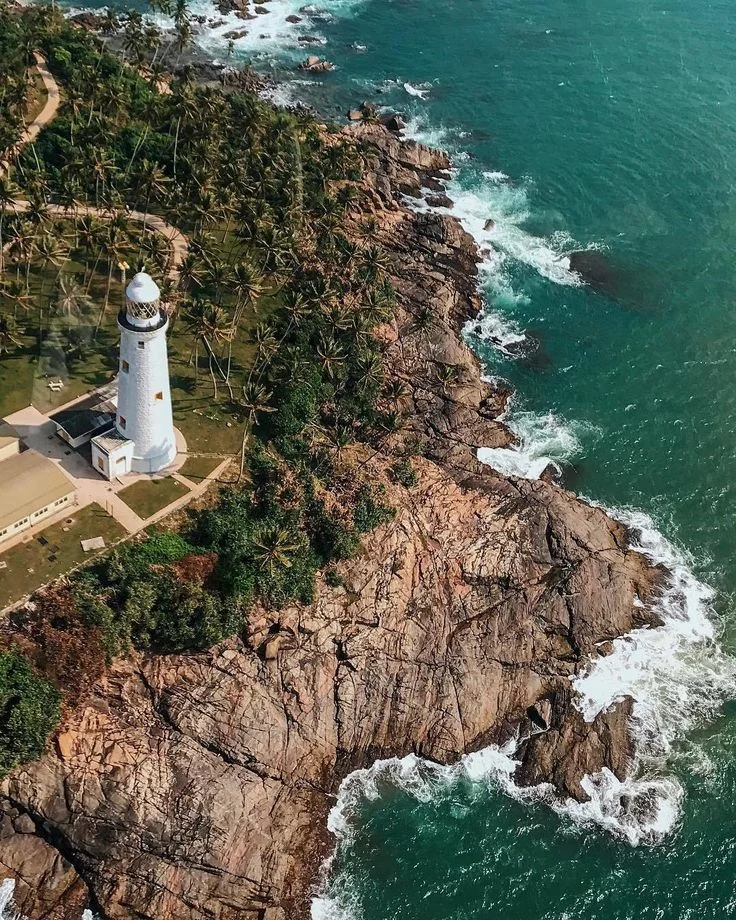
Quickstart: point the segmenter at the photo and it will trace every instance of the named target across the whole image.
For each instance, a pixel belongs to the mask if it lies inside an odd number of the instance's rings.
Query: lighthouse
[[[149,274],[141,272],[135,275],[127,286],[125,308],[118,314],[118,327],[120,331],[120,351],[117,404],[114,430],[92,439],[92,461],[97,470],[110,479],[129,472],[156,473],[171,464],[177,453],[172,414],[166,337],[168,317],[160,302],[160,290]]]

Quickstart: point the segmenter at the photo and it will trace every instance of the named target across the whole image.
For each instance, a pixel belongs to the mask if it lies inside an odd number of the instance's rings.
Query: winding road
[[[24,130],[14,148],[13,154],[16,158],[24,147],[34,142],[43,128],[57,115],[60,105],[60,90],[41,53],[35,52],[36,68],[42,80],[47,96],[46,102],[40,112]],[[134,210],[130,211],[126,210],[125,214],[130,220],[141,223],[144,227],[163,236],[170,247],[171,257],[168,273],[169,279],[176,280],[178,269],[188,252],[188,238],[176,228],[159,216]],[[73,210],[58,204],[48,203],[47,208],[49,214],[67,219],[74,214],[92,216],[102,220],[109,219],[114,215],[110,212],[90,205],[79,205]],[[6,209],[12,213],[22,213],[28,210],[30,206],[29,201],[17,200],[8,205]],[[7,173],[10,163],[0,163],[0,177]]]

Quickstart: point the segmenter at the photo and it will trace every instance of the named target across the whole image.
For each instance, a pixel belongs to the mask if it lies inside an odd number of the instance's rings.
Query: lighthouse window
[[[163,400],[163,392],[157,392],[155,395],[155,400]]]
[[[123,372],[128,373],[129,371],[129,362],[123,359],[122,364],[122,368]]]
[[[139,350],[143,350],[145,346],[145,342],[143,341],[138,341],[137,344],[137,346]]]

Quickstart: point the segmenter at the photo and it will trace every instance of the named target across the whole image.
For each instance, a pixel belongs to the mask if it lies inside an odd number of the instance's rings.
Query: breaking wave
[[[303,0],[286,0],[258,8],[265,12],[257,13],[254,19],[245,20],[232,13],[222,14],[211,0],[192,0],[188,6],[193,17],[204,17],[204,22],[195,30],[195,40],[198,46],[211,55],[213,59],[222,61],[231,43],[232,54],[238,61],[245,57],[251,60],[279,57],[303,57],[313,45],[327,43],[320,29],[336,18],[349,16],[364,0],[323,0],[318,4],[305,5]],[[163,15],[153,15],[153,19],[161,28],[170,28],[173,20]],[[299,40],[309,38],[309,42]]]
[[[563,231],[547,237],[536,236],[522,227],[530,219],[529,182],[513,183],[504,172],[479,170],[467,163],[467,155],[462,148],[462,138],[455,138],[450,130],[443,126],[428,126],[418,117],[410,118],[404,133],[407,137],[428,145],[446,149],[455,163],[460,164],[446,184],[447,193],[453,203],[452,208],[424,206],[429,209],[454,215],[475,239],[481,251],[496,252],[498,265],[505,257],[527,265],[549,281],[560,285],[579,286],[583,281],[570,267],[568,252],[581,248]]]
[[[664,537],[649,516],[638,511],[616,509],[608,513],[629,527],[632,546],[667,571],[665,583],[653,607],[664,625],[651,629],[640,629],[613,641],[613,652],[596,660],[574,681],[578,708],[588,722],[626,696],[634,697],[632,728],[636,749],[629,776],[620,781],[608,768],[584,778],[581,784],[589,799],[585,802],[559,798],[548,783],[525,789],[514,784],[516,742],[501,747],[493,746],[462,758],[457,764],[445,767],[413,756],[378,761],[367,769],[355,771],[343,781],[327,823],[340,849],[350,845],[352,828],[364,802],[380,799],[385,791],[398,788],[420,801],[430,801],[442,787],[464,779],[483,784],[525,803],[543,803],[579,828],[596,825],[633,845],[657,844],[677,826],[684,792],[679,780],[671,772],[679,741],[691,730],[713,717],[726,697],[736,692],[736,661],[723,653],[717,645],[717,622],[711,607],[714,592],[695,577],[689,556]],[[345,902],[346,893],[330,888],[313,900],[312,920],[361,920],[358,907]]]
[[[407,94],[423,100],[427,98],[431,88],[431,84],[425,83],[416,86],[408,82],[404,82],[403,87]]]
[[[570,423],[551,412],[543,415],[528,411],[512,411],[502,420],[519,441],[516,445],[504,448],[478,448],[477,458],[503,475],[532,479],[538,479],[548,467],[552,466],[558,473],[563,465],[581,453],[582,446],[580,438],[582,434],[597,436],[601,432],[594,426],[583,423]]]

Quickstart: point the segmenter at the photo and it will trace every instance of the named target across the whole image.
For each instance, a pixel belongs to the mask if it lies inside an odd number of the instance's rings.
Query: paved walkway
[[[33,142],[45,125],[56,116],[60,103],[60,95],[58,85],[48,70],[45,59],[37,52],[33,52],[37,70],[41,77],[47,96],[45,104],[39,113],[30,124],[26,126],[19,138],[13,150],[13,158],[17,156],[26,145]],[[6,173],[10,164],[6,162],[0,162],[0,177]]]
[[[72,482],[77,490],[77,507],[82,508],[94,502],[106,510],[131,535],[182,507],[203,493],[213,481],[217,479],[231,461],[228,457],[214,469],[205,480],[197,484],[175,471],[183,465],[186,456],[178,455],[171,467],[154,478],[170,475],[191,491],[145,520],[135,513],[118,495],[121,490],[143,478],[152,478],[144,474],[131,474],[111,482],[101,477],[90,464],[85,456],[74,450],[58,437],[54,423],[45,415],[33,407],[28,407],[5,418],[27,445],[59,466]],[[28,539],[36,530],[26,530],[14,539],[3,542],[1,551]],[[54,523],[57,518],[47,518],[38,527],[39,531]],[[69,513],[68,509],[60,511],[59,518],[67,517]]]
[[[28,407],[7,417],[7,421],[16,429],[22,441],[34,450],[56,463],[71,480],[77,490],[77,503],[80,508],[95,502],[101,506],[131,534],[140,530],[145,522],[114,494],[129,483],[110,482],[99,475],[85,457],[70,447],[57,436],[54,423],[45,415],[33,407]]]

